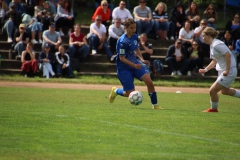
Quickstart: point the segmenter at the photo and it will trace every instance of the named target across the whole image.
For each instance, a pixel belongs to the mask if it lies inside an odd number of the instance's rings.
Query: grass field
[[[236,160],[240,159],[240,113],[239,109],[240,105],[240,99],[220,95],[219,113],[202,113],[201,111],[209,107],[209,94],[192,94],[184,93],[180,94],[172,93],[158,93],[159,104],[166,109],[162,110],[151,110],[150,101],[146,92],[143,92],[144,98],[144,103],[138,106],[133,106],[125,99],[118,96],[113,104],[108,104],[107,97],[110,91],[102,91],[61,89],[0,87],[0,159],[36,159],[60,159],[109,160],[144,159],[148,160],[171,159],[197,159],[201,160],[206,159],[216,160],[227,159]]]

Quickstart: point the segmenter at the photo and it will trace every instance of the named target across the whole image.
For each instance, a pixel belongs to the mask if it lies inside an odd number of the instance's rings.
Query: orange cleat
[[[218,112],[218,109],[214,109],[208,108],[210,109],[207,109],[201,112]]]

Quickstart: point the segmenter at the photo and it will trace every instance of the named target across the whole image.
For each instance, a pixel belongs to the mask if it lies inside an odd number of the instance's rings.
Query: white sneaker
[[[36,44],[39,42],[34,39],[33,40],[32,38],[31,43]]]
[[[39,38],[39,43],[42,44],[42,40],[40,39]]]
[[[174,38],[175,37],[171,36],[170,40],[174,40]]]
[[[205,76],[205,74],[203,73],[200,75]]]
[[[97,52],[94,48],[92,51],[92,55],[98,54],[97,53]]]
[[[191,71],[188,71],[187,74],[187,76],[191,76]]]
[[[68,36],[70,36],[71,32],[72,31],[68,31]]]
[[[183,74],[179,71],[177,71],[177,75],[180,76]]]
[[[7,41],[8,43],[12,43],[13,42],[12,38],[8,38]]]
[[[177,75],[177,72],[175,71],[171,73],[171,76],[173,76]]]
[[[59,31],[60,36],[64,36],[64,33],[61,31]]]
[[[167,36],[166,35],[166,40],[169,40]]]

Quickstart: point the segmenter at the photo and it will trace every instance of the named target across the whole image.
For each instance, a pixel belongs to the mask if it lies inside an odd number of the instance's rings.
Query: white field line
[[[89,119],[82,117],[75,117],[75,118],[88,121],[92,121],[100,123],[112,125],[126,127],[133,128],[141,130],[149,131],[158,133],[163,134],[173,135],[178,136],[190,138],[202,140],[211,142],[220,143],[224,143],[229,145],[240,146],[240,144],[236,143],[228,142],[221,141],[216,139],[211,139],[197,136],[193,135],[182,134],[180,133],[172,132],[168,132],[155,129],[151,129],[141,126],[132,125],[126,124],[122,124],[124,125],[116,123],[107,121],[100,121],[102,120],[98,121]],[[68,116],[61,115],[57,115],[57,117],[66,117]]]

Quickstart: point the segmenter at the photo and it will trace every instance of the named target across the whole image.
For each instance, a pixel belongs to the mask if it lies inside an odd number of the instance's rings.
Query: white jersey
[[[212,42],[211,46],[210,44],[210,57],[211,59],[215,59],[217,61],[216,68],[217,71],[224,71],[226,68],[226,62],[224,54],[225,55],[228,51],[230,55],[231,64],[230,62],[230,68],[235,67],[236,67],[236,61],[234,57],[229,49],[224,43],[224,42],[221,41],[217,39],[215,39]]]

